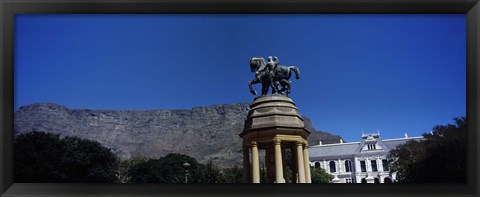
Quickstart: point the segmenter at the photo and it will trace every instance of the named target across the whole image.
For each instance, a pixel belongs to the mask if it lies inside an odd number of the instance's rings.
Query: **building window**
[[[353,180],[350,178],[346,178],[345,181],[345,183],[353,183]]]
[[[330,161],[329,164],[331,174],[332,173],[336,172],[336,166],[334,161]]]
[[[352,171],[352,167],[351,162],[350,160],[345,160],[345,171],[347,172],[351,172]]]
[[[320,168],[320,163],[319,162],[315,162],[314,167],[316,168]]]
[[[385,159],[383,160],[382,161],[383,171],[389,171],[388,162],[389,161]]]
[[[370,150],[376,150],[376,144],[367,144],[367,149]]]
[[[360,161],[361,172],[366,172],[366,165],[365,161]]]
[[[371,160],[371,164],[372,170],[373,172],[377,172],[378,171],[377,168],[377,164],[376,160]]]

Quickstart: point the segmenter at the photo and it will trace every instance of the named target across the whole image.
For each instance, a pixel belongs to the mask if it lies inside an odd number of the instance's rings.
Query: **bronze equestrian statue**
[[[300,73],[298,68],[294,66],[287,66],[279,65],[279,61],[277,57],[268,56],[268,61],[267,63],[263,57],[252,57],[250,60],[250,66],[251,72],[255,73],[255,79],[248,82],[249,87],[250,91],[254,96],[258,93],[252,88],[252,84],[262,83],[262,95],[267,95],[268,91],[271,86],[272,90],[272,94],[283,94],[288,95],[291,91],[291,83],[289,80],[292,69],[295,73],[296,79],[300,79]],[[278,85],[282,85],[282,89],[278,90]]]

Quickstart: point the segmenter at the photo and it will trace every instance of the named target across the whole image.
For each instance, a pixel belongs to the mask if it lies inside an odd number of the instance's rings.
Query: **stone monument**
[[[274,183],[286,183],[286,150],[291,149],[293,167],[291,181],[297,183],[311,183],[310,169],[308,151],[308,145],[307,138],[310,133],[304,126],[304,122],[293,100],[286,95],[280,94],[278,92],[271,95],[262,94],[262,96],[255,98],[251,105],[244,125],[244,129],[240,136],[243,140],[243,159],[244,181],[248,183],[260,183],[260,174],[259,149],[265,149],[265,162],[267,178],[267,182]],[[274,83],[272,80],[267,83]],[[274,86],[274,84],[265,84],[270,85]],[[267,70],[263,72],[271,72]],[[262,86],[264,85],[262,80]]]

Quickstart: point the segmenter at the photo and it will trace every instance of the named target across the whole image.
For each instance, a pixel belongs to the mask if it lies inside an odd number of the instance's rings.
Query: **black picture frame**
[[[1,196],[107,196],[143,196],[147,195],[166,196],[226,195],[231,196],[259,195],[272,196],[284,195],[291,196],[370,196],[374,195],[405,196],[478,196],[479,192],[479,135],[479,90],[480,6],[477,0],[425,0],[421,1],[409,0],[298,0],[249,0],[245,1],[237,0],[125,0],[101,0],[97,1],[85,0],[45,0],[41,2],[33,0],[2,0],[0,5],[1,21],[1,68],[0,93],[1,97],[0,112],[1,116],[0,123],[0,190]],[[262,13],[269,14],[323,14],[327,13],[372,14],[416,14],[420,13],[431,14],[442,14],[453,13],[466,15],[467,37],[466,43],[467,49],[466,61],[467,65],[467,100],[468,146],[467,182],[463,184],[285,184],[281,185],[273,184],[199,184],[72,184],[46,183],[14,183],[13,170],[14,166],[13,159],[14,69],[14,14],[121,14],[155,14],[159,13],[200,14],[208,13],[231,14],[247,13],[252,14]]]

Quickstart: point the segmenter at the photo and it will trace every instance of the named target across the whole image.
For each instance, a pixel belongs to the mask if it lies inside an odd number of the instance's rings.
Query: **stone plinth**
[[[304,126],[303,118],[299,114],[298,110],[293,100],[288,97],[284,96],[263,96],[261,97],[257,97],[251,105],[245,123],[244,128],[244,132],[247,132],[253,130],[273,128],[288,128],[304,130]],[[310,132],[305,130],[308,134]]]
[[[244,130],[240,135],[243,139],[245,182],[251,182],[256,183],[260,182],[259,175],[258,149],[266,149],[266,155],[265,162],[267,169],[267,176],[268,182],[285,183],[285,178],[284,173],[286,169],[284,158],[286,153],[285,149],[290,149],[292,155],[294,166],[293,173],[291,180],[298,183],[307,183],[311,182],[308,155],[308,147],[307,138],[310,133],[305,127],[303,120],[293,100],[286,96],[280,95],[269,95],[255,98],[250,107],[244,126]],[[252,160],[250,164],[250,151],[252,154]]]

